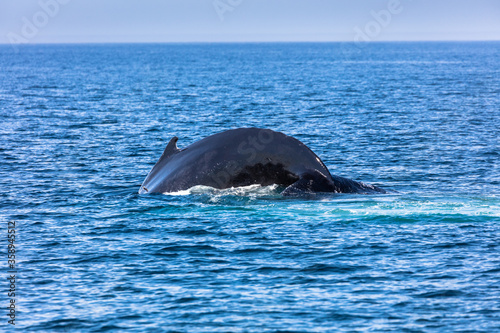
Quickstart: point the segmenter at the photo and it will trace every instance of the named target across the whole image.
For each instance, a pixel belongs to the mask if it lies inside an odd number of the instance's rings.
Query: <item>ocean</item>
[[[0,46],[0,176],[2,290],[1,330],[29,332],[459,332],[500,332],[500,42],[396,42],[388,43],[109,44]],[[217,132],[240,127],[268,128],[296,137],[318,154],[333,174],[383,187],[389,195],[330,194],[302,197],[282,197],[275,186],[256,186],[219,190],[196,187],[182,193],[138,195],[139,187],[171,138],[177,135],[179,149]],[[15,296],[8,296],[9,277],[15,275]],[[15,304],[15,327],[10,321],[11,304]],[[15,249],[15,263],[7,261],[12,245]],[[15,240],[7,236],[14,229]]]

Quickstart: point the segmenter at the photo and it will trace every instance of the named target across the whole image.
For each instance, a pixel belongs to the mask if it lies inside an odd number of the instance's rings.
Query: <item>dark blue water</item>
[[[246,332],[309,331],[500,332],[500,43],[377,43],[360,46],[347,44],[229,44],[24,46],[17,52],[8,46],[0,46],[0,183],[0,214],[2,222],[2,290],[7,289],[6,221],[17,221],[18,308],[16,328],[21,331]],[[226,129],[254,126],[269,128],[297,137],[319,155],[333,174],[368,182],[399,193],[384,195],[321,195],[304,198],[282,198],[274,187],[252,187],[219,191],[199,188],[174,195],[137,195],[138,188],[172,136],[178,136],[181,149],[197,140]],[[0,327],[9,330],[5,309]],[[7,307],[7,293],[2,291],[2,307]]]

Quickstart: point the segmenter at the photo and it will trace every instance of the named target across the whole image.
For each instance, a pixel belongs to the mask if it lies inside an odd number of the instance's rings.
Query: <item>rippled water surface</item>
[[[4,226],[8,220],[17,220],[18,296],[17,330],[23,331],[245,332],[250,331],[329,332],[333,331],[500,332],[500,43],[376,43],[363,46],[348,44],[280,44],[221,44],[25,46],[16,51],[7,46],[0,46],[0,135],[0,212]],[[252,126],[270,128],[297,137],[319,155],[333,174],[371,183],[392,191],[385,195],[322,195],[300,198],[283,198],[274,186],[217,190],[197,187],[176,195],[137,195],[139,186],[171,137],[178,136],[181,149],[201,138],[227,129]],[[2,247],[4,272],[6,264],[6,245]],[[6,316],[2,316],[2,327],[8,329]]]

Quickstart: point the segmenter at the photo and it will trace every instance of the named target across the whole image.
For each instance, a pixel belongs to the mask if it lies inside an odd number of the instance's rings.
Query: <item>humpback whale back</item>
[[[381,189],[338,176],[333,177],[319,157],[300,141],[284,134],[267,129],[251,128],[240,128],[219,133],[200,140],[181,150],[177,148],[177,137],[172,138],[158,161],[149,173],[141,187],[138,193],[155,192],[166,193],[184,190],[197,185],[203,185],[221,189],[255,184],[266,185],[276,184],[286,188],[282,195],[294,195],[306,192],[366,193],[385,192]]]

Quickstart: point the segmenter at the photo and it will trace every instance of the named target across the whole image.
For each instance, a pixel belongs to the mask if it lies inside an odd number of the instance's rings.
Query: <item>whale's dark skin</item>
[[[298,195],[304,193],[331,192],[338,193],[387,193],[383,189],[341,177],[331,175],[329,171],[319,157],[300,141],[284,134],[267,129],[251,128],[240,128],[219,133],[205,138],[196,142],[181,150],[177,148],[177,137],[172,138],[165,150],[144,181],[140,188],[139,193],[170,193],[188,189],[197,185],[203,185],[221,189],[258,184],[265,186],[275,184],[284,187],[283,195]]]

